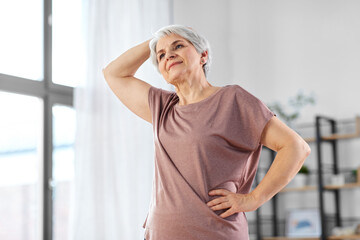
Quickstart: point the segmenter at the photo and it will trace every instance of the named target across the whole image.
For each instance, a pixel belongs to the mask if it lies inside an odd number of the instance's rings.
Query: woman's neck
[[[210,84],[206,79],[205,76],[203,79],[195,81],[183,81],[179,83],[175,84],[174,84],[176,92],[179,98],[179,105],[186,105],[198,102],[206,98],[216,91],[219,87],[215,87]]]

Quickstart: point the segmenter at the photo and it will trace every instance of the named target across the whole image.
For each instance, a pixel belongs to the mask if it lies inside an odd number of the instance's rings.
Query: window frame
[[[43,133],[42,144],[43,148],[42,153],[43,157],[42,161],[43,165],[41,170],[42,174],[42,179],[40,183],[42,186],[42,198],[41,203],[42,211],[39,215],[41,228],[39,238],[53,240],[53,210],[52,193],[53,195],[52,178],[53,148],[53,122],[52,109],[54,105],[63,105],[73,107],[74,92],[74,88],[72,87],[56,84],[52,82],[52,0],[43,0],[43,43],[44,41],[43,50],[43,74],[44,78],[42,81],[38,81],[0,73],[0,91],[37,97],[43,100]]]

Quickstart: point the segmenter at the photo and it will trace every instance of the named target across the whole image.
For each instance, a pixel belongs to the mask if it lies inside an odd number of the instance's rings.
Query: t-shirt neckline
[[[179,101],[175,104],[175,108],[183,110],[185,109],[189,109],[193,107],[198,106],[210,100],[220,93],[220,92],[224,90],[223,89],[227,87],[229,85],[224,86],[219,88],[221,89],[219,89],[206,98],[197,102],[185,105],[179,105]]]

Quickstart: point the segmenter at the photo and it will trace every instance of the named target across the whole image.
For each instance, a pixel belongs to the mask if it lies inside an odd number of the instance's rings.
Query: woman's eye
[[[177,45],[176,45],[175,49],[177,49],[183,47],[183,45],[179,44]]]
[[[164,56],[163,52],[162,54],[159,55],[159,60],[161,60]]]

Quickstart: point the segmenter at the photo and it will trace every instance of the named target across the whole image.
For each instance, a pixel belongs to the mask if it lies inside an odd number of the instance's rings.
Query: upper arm
[[[265,127],[262,133],[261,139],[261,143],[265,146],[275,151],[278,151],[283,148],[289,146],[296,146],[301,148],[308,153],[310,149],[306,142],[303,139],[303,138],[276,117],[274,115],[269,121]]]
[[[115,77],[104,74],[105,78],[107,82],[111,89],[124,105],[130,110],[138,116],[147,121],[152,123],[151,117],[151,113],[148,101],[148,96],[151,85],[137,78],[132,76],[128,77]]]

